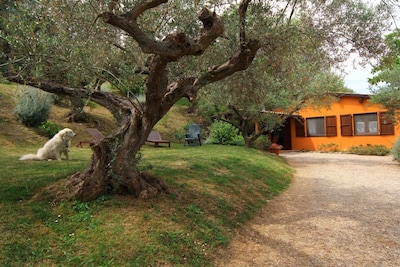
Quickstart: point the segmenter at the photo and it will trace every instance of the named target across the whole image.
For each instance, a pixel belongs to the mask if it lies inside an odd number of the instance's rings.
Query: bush
[[[392,151],[392,153],[394,160],[400,161],[400,136],[394,144],[391,153]]]
[[[323,144],[319,145],[318,150],[318,151],[323,152],[328,152],[326,153],[333,152],[338,152],[339,150],[339,145],[335,143],[329,143],[327,144]]]
[[[33,88],[26,88],[18,92],[16,99],[17,104],[14,110],[14,113],[18,120],[28,127],[36,127],[48,119],[51,106],[54,102],[54,96],[41,90]]]
[[[180,142],[184,140],[185,138],[185,136],[186,132],[175,130],[174,131],[174,138],[178,141]]]
[[[44,122],[40,125],[39,130],[47,137],[51,138],[60,131],[60,130],[64,128],[62,126],[50,121],[45,121],[47,122]]]
[[[240,145],[244,144],[243,138],[238,134],[238,129],[237,129],[229,123],[221,121],[215,121],[209,128],[210,132],[209,143],[227,145]]]
[[[268,147],[271,143],[271,142],[267,136],[263,135],[262,135],[256,139],[254,143],[254,148],[260,150],[264,150],[268,149]]]
[[[240,146],[244,146],[245,144],[245,142],[242,136],[241,135],[237,135],[227,144],[229,145]]]
[[[367,144],[367,146],[360,145],[358,146],[354,146],[350,147],[349,152],[349,153],[353,154],[362,155],[371,155],[384,156],[390,153],[390,149],[382,145],[373,145]]]

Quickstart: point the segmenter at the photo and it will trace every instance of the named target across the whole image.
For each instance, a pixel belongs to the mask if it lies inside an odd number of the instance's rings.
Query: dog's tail
[[[22,156],[18,159],[21,160],[43,160],[43,159],[40,155],[32,154],[27,154]]]

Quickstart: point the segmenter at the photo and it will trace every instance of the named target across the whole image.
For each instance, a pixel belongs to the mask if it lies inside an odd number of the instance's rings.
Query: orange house
[[[400,135],[400,125],[393,123],[387,115],[386,111],[379,105],[369,103],[370,95],[364,94],[342,93],[344,94],[337,94],[337,100],[332,103],[329,108],[311,109],[313,108],[304,108],[299,111],[299,116],[297,119],[293,118],[288,119],[285,126],[278,131],[277,138],[277,142],[283,145],[285,149],[302,150],[323,150],[323,148],[334,147],[341,151],[348,150],[351,146],[368,145],[382,145],[388,148],[392,148],[393,144]]]

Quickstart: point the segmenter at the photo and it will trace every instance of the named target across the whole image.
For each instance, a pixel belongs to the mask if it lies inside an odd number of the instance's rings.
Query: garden
[[[143,146],[140,152],[139,169],[161,177],[174,189],[175,194],[162,194],[153,199],[141,200],[129,195],[105,194],[92,202],[68,201],[55,201],[46,194],[48,187],[65,179],[72,174],[85,168],[92,154],[91,147],[76,148],[76,144],[84,138],[85,127],[91,124],[62,122],[67,110],[59,106],[52,106],[49,121],[75,130],[79,134],[73,141],[69,161],[18,161],[21,155],[36,151],[48,137],[39,135],[35,129],[23,126],[13,115],[13,93],[16,88],[10,85],[0,85],[1,112],[0,155],[2,162],[0,181],[0,214],[2,238],[0,242],[0,266],[75,266],[79,265],[88,266],[212,266],[215,258],[222,254],[238,229],[243,226],[273,197],[289,186],[293,171],[283,159],[265,151],[230,145],[206,144],[194,147],[185,147],[182,142],[174,141],[169,147],[155,147],[151,144]],[[194,117],[188,117],[179,131],[170,126],[172,120],[183,121],[181,110],[187,107],[178,105],[157,125],[158,129],[173,139]],[[91,113],[96,115],[96,119],[101,120],[102,130],[111,128],[109,116],[101,112],[101,108],[94,107]]]

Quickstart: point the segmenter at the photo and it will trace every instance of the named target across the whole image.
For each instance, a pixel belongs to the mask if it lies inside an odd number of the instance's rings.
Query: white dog
[[[21,156],[20,160],[48,160],[52,159],[61,160],[61,155],[63,152],[66,156],[67,160],[69,160],[69,148],[71,145],[71,139],[77,135],[69,128],[64,128],[57,133],[53,138],[46,142],[44,146],[38,150],[36,154],[29,154]]]

